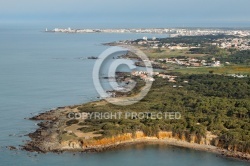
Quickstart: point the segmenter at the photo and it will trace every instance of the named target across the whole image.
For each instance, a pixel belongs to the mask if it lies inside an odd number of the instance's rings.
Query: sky
[[[87,25],[110,27],[181,27],[190,26],[197,27],[207,26],[212,27],[216,26],[223,27],[231,26],[240,27],[250,27],[250,12],[249,8],[250,4],[250,0],[122,0],[124,1],[118,0],[0,0],[0,22],[44,22],[63,23],[68,25],[72,24]]]

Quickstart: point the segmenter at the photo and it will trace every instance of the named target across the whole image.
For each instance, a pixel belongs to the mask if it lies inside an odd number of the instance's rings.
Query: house
[[[168,78],[168,76],[164,74],[159,74],[158,77],[164,78],[162,79]]]
[[[215,67],[219,67],[221,65],[220,62],[221,61],[216,61],[212,63],[211,66]]]
[[[171,78],[167,81],[171,82],[175,82],[177,81],[172,78]]]

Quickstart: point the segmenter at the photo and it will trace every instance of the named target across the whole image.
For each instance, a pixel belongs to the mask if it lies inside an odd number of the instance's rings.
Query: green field
[[[206,74],[210,73],[219,74],[245,74],[250,75],[250,66],[236,65],[229,65],[231,66],[215,67],[208,67],[192,68],[188,68],[178,69],[174,70],[183,74]]]
[[[193,58],[197,57],[201,57],[206,55],[204,54],[190,54],[188,49],[180,50],[172,50],[164,48],[159,49],[155,49],[142,47],[137,47],[142,51],[150,58],[168,58],[180,56],[193,57]]]

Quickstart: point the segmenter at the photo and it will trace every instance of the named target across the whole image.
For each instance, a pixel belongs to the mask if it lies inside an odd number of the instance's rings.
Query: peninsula
[[[99,151],[128,144],[141,143],[161,143],[217,153],[228,157],[232,157],[250,161],[250,111],[250,92],[249,63],[250,55],[249,50],[241,49],[241,47],[227,48],[220,48],[219,45],[212,45],[217,41],[226,40],[233,36],[224,36],[217,35],[211,36],[212,40],[208,36],[188,37],[179,37],[168,39],[157,39],[158,43],[165,44],[185,44],[187,48],[181,53],[171,52],[169,48],[150,48],[151,41],[156,41],[139,39],[134,41],[128,41],[133,45],[145,50],[151,61],[168,67],[159,72],[154,72],[153,77],[153,85],[146,97],[139,102],[135,104],[127,106],[120,106],[114,105],[102,100],[79,105],[62,107],[43,113],[31,118],[31,120],[43,120],[39,124],[39,129],[29,135],[31,139],[23,148],[28,151],[49,152],[76,151],[84,152],[89,151]],[[138,71],[129,74],[119,75],[125,80],[131,79],[139,81],[137,85],[132,92],[121,94],[114,92],[117,100],[121,99],[125,96],[133,96],[141,89],[147,79],[147,73]],[[87,116],[82,119],[81,115],[99,114],[108,113],[114,114],[119,112],[128,113],[130,117],[123,114],[118,118],[91,118]],[[169,115],[166,119],[153,116],[160,113]],[[179,113],[182,118],[174,118],[171,114]],[[193,63],[201,63],[199,67],[189,67]],[[133,58],[133,54],[127,54],[124,58]],[[192,45],[197,45],[197,41],[199,45],[196,49],[192,50]],[[250,39],[242,37],[243,44]],[[137,43],[142,42],[140,41],[147,42],[141,45]],[[220,61],[219,65],[215,61]]]

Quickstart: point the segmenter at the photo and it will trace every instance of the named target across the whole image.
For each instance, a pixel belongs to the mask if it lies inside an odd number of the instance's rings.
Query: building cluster
[[[208,29],[198,28],[194,29],[182,28],[132,28],[112,29],[77,29],[65,28],[67,29],[61,28],[54,28],[56,29],[49,31],[51,32],[55,32],[74,33],[101,33],[99,32],[106,33],[142,33],[161,34],[169,34],[171,38],[172,37],[183,36],[191,36],[210,35],[222,34],[229,35],[234,35],[242,37],[250,35],[250,30],[246,30],[224,29]],[[47,29],[46,27],[46,31],[48,31]]]
[[[155,39],[157,38],[152,38],[152,40],[145,40],[146,37],[144,37],[144,39],[137,42],[138,41],[120,41],[120,44],[133,44],[138,45],[145,46],[149,48],[155,49],[162,48],[166,48],[172,50],[184,50],[194,48],[198,48],[200,46],[198,43],[197,47],[191,46],[184,43],[163,43],[157,40]]]
[[[211,35],[215,35],[219,34],[232,35],[243,37],[248,36],[250,35],[250,30],[239,30],[231,29],[233,30],[227,29],[172,29],[173,34],[172,32],[170,35],[170,37],[185,36],[194,36]]]
[[[163,74],[159,74],[156,76],[163,78],[164,79],[168,79],[168,82],[176,82],[176,80],[175,80],[177,76],[169,75]]]
[[[155,38],[153,39],[147,40],[147,37],[144,37],[143,40],[138,41],[124,41],[123,44],[134,44],[148,47],[149,48],[155,49],[162,48],[166,48],[172,50],[185,50],[194,48],[198,48],[200,47],[200,43],[196,46],[191,45],[184,43],[163,43],[159,41]],[[241,38],[238,37],[234,38],[224,38],[215,40],[210,43],[212,45],[217,46],[220,48],[234,48],[240,50],[246,50],[250,49],[250,39],[246,38]]]
[[[151,74],[145,71],[135,71],[131,72],[132,77],[133,76],[137,76],[141,78],[142,80],[147,81],[155,81],[155,79],[153,77],[153,73],[151,73]]]
[[[52,32],[56,32],[71,33],[144,33],[161,34],[167,34],[171,32],[171,30],[169,29],[154,28],[150,29],[141,28],[135,29],[125,29],[127,28],[119,29],[80,29],[62,28],[56,28],[52,30]],[[48,31],[47,28],[46,31]]]
[[[137,76],[144,80],[145,81],[154,81],[156,80],[152,77],[159,77],[164,79],[168,79],[168,82],[176,82],[176,80],[175,80],[177,76],[170,75],[164,74],[158,72],[154,72],[151,74],[147,73],[149,72],[143,71],[134,71],[130,74],[133,76]]]
[[[213,58],[211,62],[209,62],[206,60],[201,60],[194,58],[186,57],[182,57],[184,58],[172,58],[158,59],[154,61],[158,61],[164,63],[169,63],[176,64],[181,66],[192,67],[211,66],[212,67],[220,67],[221,65],[220,61],[215,60],[215,58]]]
[[[216,35],[220,34],[238,36],[235,38],[231,38],[219,39],[212,42],[211,44],[223,48],[231,48],[231,47],[239,49],[244,50],[250,49],[250,41],[248,38],[244,38],[242,37],[250,36],[250,30],[244,30],[216,29],[191,29],[169,28],[150,28],[148,29],[144,28],[132,29],[77,29],[65,28],[67,29],[60,28],[56,28],[50,31],[46,28],[46,32],[51,32],[72,33],[134,33],[157,34],[167,34],[171,37],[184,36],[193,36],[212,35]],[[178,50],[194,48],[199,47],[199,45],[196,46],[196,47],[188,45],[184,43],[161,43],[158,41],[156,37],[154,37],[149,40],[146,36],[142,38],[144,39],[136,43],[133,41],[121,41],[117,43],[124,44],[130,44],[147,45],[148,47],[155,48],[167,48],[173,50]]]
[[[227,76],[231,76],[237,78],[242,78],[249,77],[247,75],[237,74],[230,74]]]
[[[212,43],[210,44],[215,45],[221,48],[233,48],[241,50],[246,50],[250,49],[250,39],[244,38],[230,38],[226,39],[219,39],[215,41]]]

